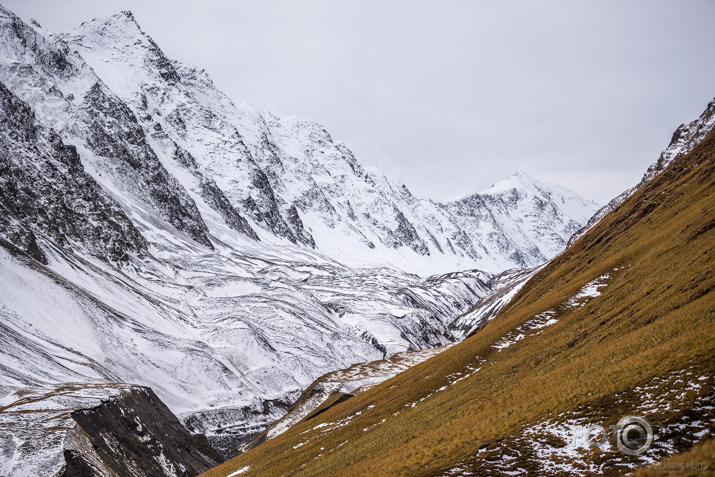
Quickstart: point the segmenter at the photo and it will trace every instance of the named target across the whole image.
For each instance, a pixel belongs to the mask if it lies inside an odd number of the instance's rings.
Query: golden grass
[[[715,206],[715,135],[711,133],[693,152],[678,161],[623,204],[533,278],[501,313],[474,336],[388,381],[291,428],[285,433],[203,475],[224,476],[247,465],[251,468],[244,475],[394,475],[425,476],[443,473],[458,463],[468,468],[484,468],[485,463],[474,456],[480,450],[508,445],[525,453],[521,462],[528,471],[535,471],[526,447],[518,447],[523,429],[548,419],[559,420],[562,413],[615,422],[622,416],[633,412],[641,402],[632,389],[686,368],[708,377],[709,392],[715,371],[715,309],[713,265]],[[537,314],[554,309],[558,322],[498,352],[492,345]],[[610,276],[602,295],[574,310],[563,304],[589,282],[609,272]],[[657,423],[678,418],[680,409],[648,416]],[[607,463],[606,473],[619,473],[618,467],[607,462],[607,455],[593,457]]]
[[[687,451],[676,455],[664,461],[643,468],[634,473],[632,477],[705,477],[715,475],[715,439],[711,438],[704,442],[697,444]]]

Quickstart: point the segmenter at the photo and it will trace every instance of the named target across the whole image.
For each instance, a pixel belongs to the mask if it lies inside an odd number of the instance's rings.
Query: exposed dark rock
[[[98,82],[86,93],[84,107],[91,119],[87,127],[87,146],[98,155],[117,161],[117,166],[125,177],[135,184],[140,194],[146,194],[148,199],[166,221],[198,242],[208,247],[213,248],[206,234],[207,228],[194,202],[175,178],[168,173],[147,143],[144,132],[131,110],[121,101],[106,93],[102,85]]]
[[[65,443],[65,456],[66,464],[63,477],[81,477],[97,475],[99,469],[108,475],[131,476],[168,476],[187,477],[197,475],[219,464],[223,460],[209,444],[205,436],[201,434],[191,434],[150,388],[138,387],[111,398],[95,408],[74,411],[71,415],[73,420],[77,422],[78,428],[69,433]]]
[[[255,240],[259,240],[259,237],[246,220],[230,203],[221,190],[213,180],[202,178],[201,185],[201,196],[208,205],[221,214],[222,217],[231,228]]]
[[[0,204],[0,209],[3,213],[0,213],[0,233],[6,240],[26,254],[43,264],[47,265],[48,263],[46,255],[37,242],[37,238],[33,232],[25,227],[17,220],[12,217],[3,204]]]
[[[84,170],[75,148],[64,144],[53,131],[38,126],[29,107],[0,83],[0,201],[2,213],[0,219],[0,235],[40,262],[48,263],[38,239],[43,236],[61,247],[76,241],[93,254],[104,259],[116,261],[125,259],[128,254],[146,251],[146,242],[123,211]]]
[[[361,334],[360,338],[367,342],[373,346],[383,354],[383,358],[387,356],[387,347],[382,344],[370,333],[366,331]]]
[[[694,149],[715,126],[715,99],[710,101],[706,109],[699,118],[688,124],[681,124],[673,134],[669,145],[660,155],[657,161],[650,166],[639,183],[623,192],[610,201],[593,215],[586,224],[577,230],[568,240],[567,246],[571,245],[600,221],[604,217],[637,191],[644,187],[648,182],[662,172],[673,162]]]
[[[295,205],[291,205],[288,209],[286,216],[287,223],[288,223],[295,235],[303,243],[315,249],[315,242],[313,238],[305,229],[297,209]]]
[[[436,238],[432,233],[428,231],[428,235],[430,239],[430,241],[440,253],[444,254],[444,250],[443,249],[439,243]]]
[[[268,178],[262,169],[255,167],[251,183],[256,194],[255,197],[250,196],[242,202],[243,207],[252,212],[253,217],[257,222],[262,223],[277,235],[297,244],[303,244],[315,248],[315,243],[312,237],[305,229],[295,207],[292,212],[288,209],[289,224],[282,215],[275,195]]]
[[[198,165],[195,159],[192,154],[177,145],[175,145],[174,157],[177,162],[188,169],[193,170],[198,170]],[[161,128],[160,124],[156,122],[155,127]]]
[[[346,401],[355,396],[354,394],[348,393],[338,393],[330,400],[330,404],[322,406],[317,409],[312,413],[305,417],[305,422],[318,416],[332,408]]]
[[[421,255],[429,255],[429,249],[425,243],[419,235],[414,227],[399,209],[395,208],[394,210],[398,225],[394,232],[397,238],[404,244],[410,247],[412,250]]]
[[[246,449],[247,445],[260,435],[275,421],[287,413],[292,403],[286,400],[278,399],[265,399],[262,403],[236,408],[226,408],[195,413],[183,422],[191,432],[205,434],[212,447],[225,459],[233,458],[241,452]]]

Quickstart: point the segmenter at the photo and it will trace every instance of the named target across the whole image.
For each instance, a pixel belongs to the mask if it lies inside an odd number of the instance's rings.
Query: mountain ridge
[[[576,232],[568,241],[569,246],[573,243],[597,223],[609,212],[614,209],[656,176],[666,169],[670,163],[686,154],[696,147],[715,126],[715,99],[712,99],[699,117],[687,124],[681,124],[674,132],[667,148],[661,152],[657,161],[650,165],[639,183],[623,192],[611,200],[594,214],[583,227]]]
[[[278,118],[247,103],[235,104],[218,90],[205,72],[169,60],[130,15],[120,14],[112,17],[86,22],[74,32],[61,36],[72,47],[78,49],[95,71],[107,70],[104,77],[135,112],[146,131],[161,130],[172,144],[165,155],[176,155],[171,149],[179,146],[192,156],[203,176],[217,184],[237,212],[253,222],[253,229],[264,228],[292,242],[317,248],[343,260],[352,258],[348,250],[358,248],[363,256],[396,256],[390,261],[393,265],[425,257],[424,263],[435,262],[445,254],[452,264],[432,269],[432,273],[464,268],[478,268],[494,271],[507,265],[534,265],[546,259],[530,243],[539,240],[538,234],[521,234],[520,243],[510,243],[510,235],[490,224],[500,241],[517,250],[515,254],[480,249],[469,236],[482,225],[463,220],[461,228],[442,204],[413,197],[405,186],[391,182],[382,173],[362,167],[343,143],[336,143],[322,125],[296,116]],[[563,219],[557,204],[553,211],[563,223],[558,233],[563,240],[573,232],[575,224]],[[332,251],[336,235],[351,245]],[[239,169],[231,169],[227,159],[241,157]],[[214,142],[210,138],[220,131],[224,139]],[[116,22],[122,27],[118,35],[113,27]],[[589,210],[593,206],[584,200],[581,205]],[[124,74],[115,73],[120,64]],[[211,153],[212,161],[201,159]],[[126,54],[129,47],[138,53]],[[200,137],[190,131],[202,131]],[[553,246],[546,255],[553,256]],[[235,189],[240,182],[241,192]],[[404,246],[406,253],[399,253]]]

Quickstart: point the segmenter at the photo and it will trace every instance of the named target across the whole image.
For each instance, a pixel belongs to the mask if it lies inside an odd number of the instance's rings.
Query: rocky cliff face
[[[70,383],[55,386],[27,388],[21,393],[5,396],[0,405],[0,450],[2,475],[15,476],[62,476],[66,477],[125,476],[194,476],[223,461],[203,435],[190,433],[155,394],[147,387],[106,382]]]
[[[163,220],[199,243],[211,248],[211,243],[206,234],[207,228],[194,202],[183,189],[175,178],[168,173],[148,144],[143,130],[132,112],[124,103],[110,95],[105,86],[97,81],[85,95],[82,108],[84,120],[82,136],[88,149],[96,155],[106,172],[112,175],[113,183],[133,193],[145,203],[151,204]]]
[[[99,475],[165,476],[189,477],[197,475],[217,465],[223,460],[209,444],[205,436],[190,434],[182,424],[149,388],[137,387],[104,401],[96,407],[74,410],[70,416],[78,425],[66,434],[64,449],[65,467],[62,477],[87,477]]]
[[[55,131],[39,125],[30,107],[0,83],[0,210],[0,236],[42,263],[48,264],[43,247],[49,241],[59,246],[73,246],[90,254],[114,261],[126,260],[129,253],[140,254],[146,250],[147,242],[123,211],[98,185],[85,171],[75,147],[66,145]]]

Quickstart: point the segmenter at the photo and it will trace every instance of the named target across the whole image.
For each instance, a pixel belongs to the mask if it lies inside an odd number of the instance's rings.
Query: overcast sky
[[[648,165],[655,161],[678,125],[696,118],[715,94],[715,0],[655,1],[420,1],[254,0],[249,1],[47,0],[0,0],[23,19],[36,18],[48,31],[68,31],[86,20],[130,9],[141,26],[171,58],[205,68],[220,88],[236,101],[249,101],[281,116],[300,115],[323,124],[335,140],[345,141],[364,165],[376,165],[396,181],[404,182],[416,195],[441,200],[454,199],[482,189],[520,169],[542,180],[559,183],[602,204],[639,180]]]

